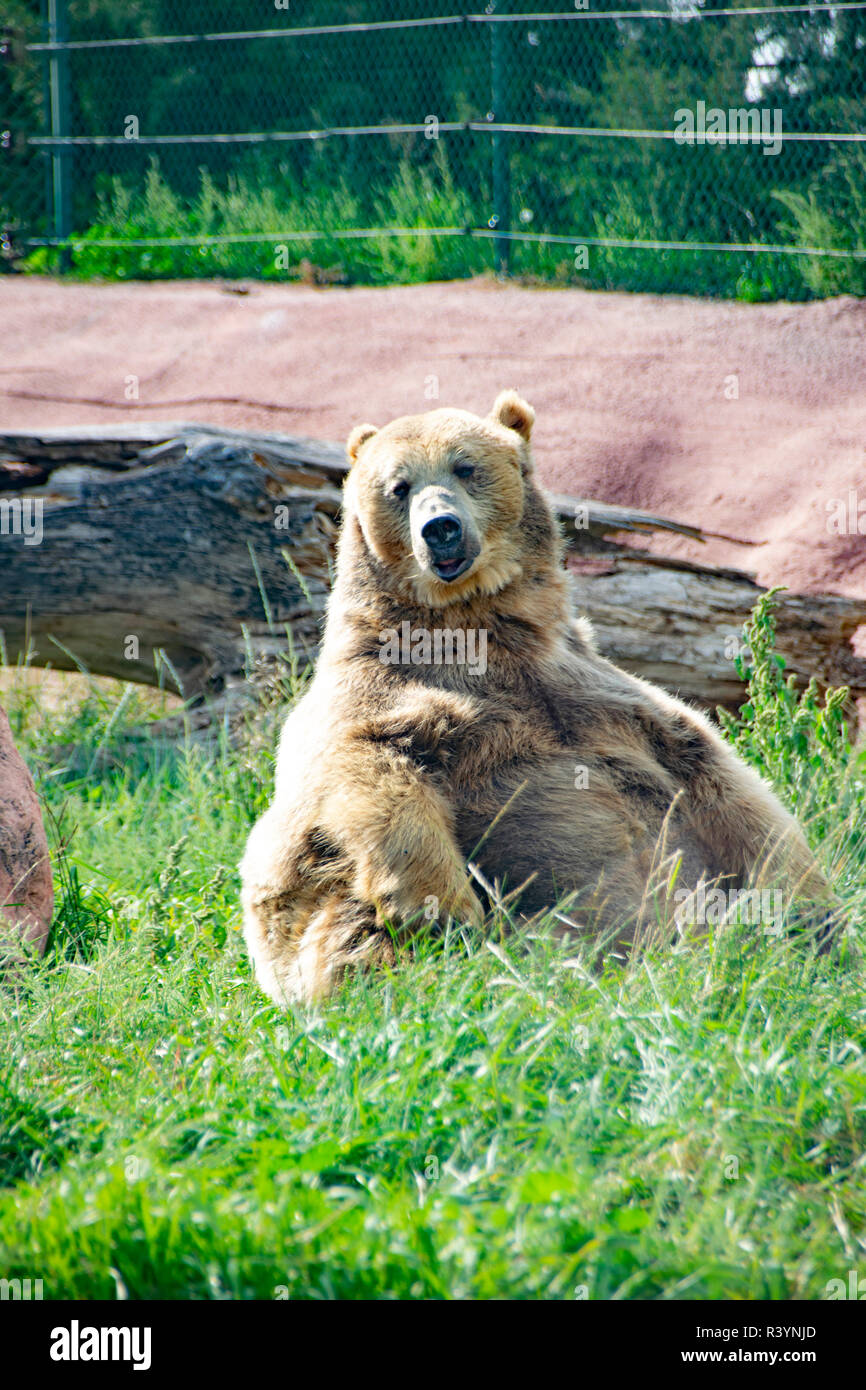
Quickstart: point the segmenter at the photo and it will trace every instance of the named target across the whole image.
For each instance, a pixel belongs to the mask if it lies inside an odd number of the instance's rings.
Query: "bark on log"
[[[345,463],[341,447],[295,436],[254,434],[198,425],[146,423],[118,427],[0,434],[0,624],[7,662],[26,657],[32,662],[178,688],[186,698],[218,697],[242,688],[251,663],[274,660],[290,640],[299,654],[314,655],[330,585]],[[702,528],[603,503],[559,497],[577,606],[593,619],[601,650],[626,668],[706,705],[737,705],[743,692],[729,652],[761,590],[747,574],[647,554],[615,536],[663,529],[703,540]],[[784,594],[778,608],[779,648],[798,677],[851,688],[853,697],[866,694],[866,663],[853,652],[850,637],[866,619],[866,600]],[[41,541],[22,535],[28,507],[41,506]]]

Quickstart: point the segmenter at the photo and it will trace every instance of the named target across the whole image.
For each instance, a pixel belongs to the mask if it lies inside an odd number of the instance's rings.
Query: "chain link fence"
[[[0,82],[2,145],[1,219],[5,265],[111,276],[232,275],[382,283],[460,276],[490,270],[563,283],[769,298],[866,291],[866,4],[733,5],[674,0],[652,11],[581,0],[522,8],[513,0],[497,0],[473,13],[441,0],[171,0],[7,0]]]

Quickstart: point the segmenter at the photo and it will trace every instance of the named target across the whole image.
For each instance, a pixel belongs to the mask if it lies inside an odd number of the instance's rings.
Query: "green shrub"
[[[775,196],[791,215],[791,220],[779,224],[782,234],[794,245],[845,250],[866,249],[866,153],[860,145],[832,156],[808,192],[778,191]],[[843,294],[863,295],[866,291],[866,258],[806,257],[796,257],[801,276],[811,291],[821,297]]]
[[[833,881],[862,892],[866,854],[866,751],[852,749],[849,722],[852,713],[848,688],[829,688],[821,698],[815,678],[801,691],[794,675],[785,675],[785,659],[776,651],[776,589],[772,589],[760,598],[742,632],[747,653],[736,658],[737,671],[747,682],[747,697],[736,718],[721,708],[717,711],[725,734],[739,755],[769,780],[786,804],[800,819],[813,846],[821,851]]]

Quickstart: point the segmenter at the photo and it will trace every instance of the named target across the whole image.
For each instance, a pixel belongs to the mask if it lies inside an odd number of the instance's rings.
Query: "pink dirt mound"
[[[645,508],[759,544],[749,547],[654,537],[651,546],[705,562],[749,569],[765,584],[782,583],[799,590],[866,595],[866,535],[857,532],[856,504],[866,512],[866,302],[848,298],[809,304],[755,306],[667,297],[522,288],[483,280],[387,289],[317,289],[296,285],[227,286],[209,282],[88,285],[9,277],[0,280],[6,363],[0,371],[0,425],[5,428],[118,422],[132,418],[196,420],[342,439],[357,420],[380,422],[442,403],[486,413],[500,388],[515,385],[537,408],[536,455],[544,482],[555,489]]]

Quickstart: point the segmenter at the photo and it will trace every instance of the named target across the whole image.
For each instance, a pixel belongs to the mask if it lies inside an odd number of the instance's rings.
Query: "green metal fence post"
[[[53,236],[59,240],[66,240],[71,232],[72,146],[56,146],[52,147],[52,182]],[[69,136],[69,53],[63,48],[49,51],[49,78],[51,135],[56,138]],[[51,44],[65,44],[68,36],[66,0],[48,0],[48,39]],[[60,270],[65,271],[71,267],[71,256],[68,246],[64,246],[60,253]]]
[[[510,205],[511,201],[510,166],[507,135],[494,131],[492,135],[492,158],[494,227],[499,232],[508,232],[510,228]],[[493,120],[498,124],[508,120],[508,103],[507,96],[508,74],[506,24],[490,23],[491,39],[491,105]],[[496,270],[499,275],[508,276],[510,243],[506,237],[497,237],[494,242]],[[500,0],[499,7],[492,3],[489,9],[504,8],[507,0]]]

